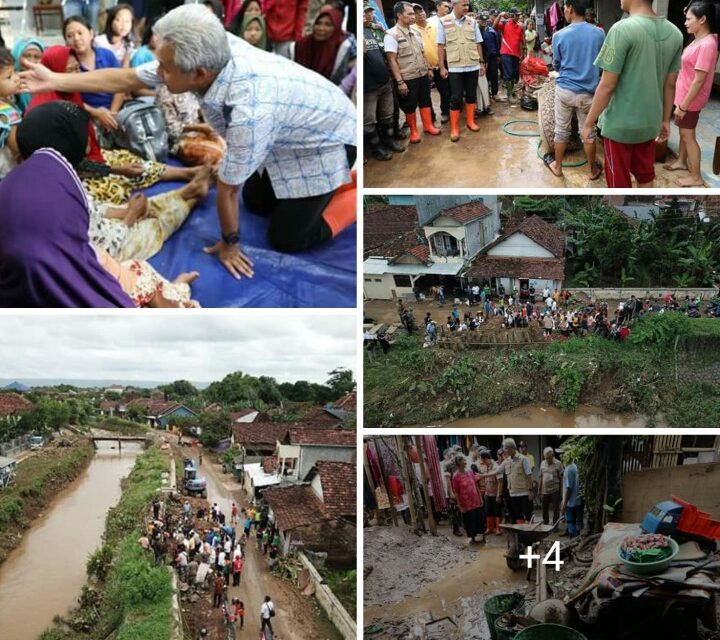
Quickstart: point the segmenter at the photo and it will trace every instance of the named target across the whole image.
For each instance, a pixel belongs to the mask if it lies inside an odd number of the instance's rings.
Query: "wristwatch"
[[[238,244],[240,240],[240,236],[238,232],[232,232],[228,234],[222,234],[222,238],[224,243],[228,245]]]

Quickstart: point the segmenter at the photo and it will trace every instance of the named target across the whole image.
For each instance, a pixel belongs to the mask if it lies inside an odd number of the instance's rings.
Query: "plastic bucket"
[[[539,624],[527,628],[523,630],[515,636],[515,640],[587,640],[584,635],[571,628],[560,625],[552,624]]]
[[[506,618],[506,614],[504,614],[498,618],[495,623],[496,635],[497,640],[514,640],[519,632],[523,628],[518,628],[518,624],[514,624]],[[523,610],[516,610],[515,613],[522,615]],[[540,624],[537,622],[533,622],[532,625]]]
[[[525,599],[523,595],[518,593],[513,593],[509,594],[502,594],[491,597],[484,603],[484,611],[492,640],[499,640],[497,635],[496,626],[496,621],[504,614],[516,610],[524,605]]]

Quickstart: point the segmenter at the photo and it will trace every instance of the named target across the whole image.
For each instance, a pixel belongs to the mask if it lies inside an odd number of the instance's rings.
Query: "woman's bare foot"
[[[688,165],[683,163],[676,161],[672,163],[667,163],[663,165],[663,168],[669,171],[688,171]]]
[[[207,194],[210,188],[212,181],[212,168],[207,165],[202,165],[195,169],[198,169],[191,181],[181,190],[180,195],[184,200],[203,199]]]
[[[132,195],[127,206],[127,213],[124,219],[124,221],[127,226],[131,226],[137,221],[146,217],[148,213],[148,199],[146,195],[141,193]]]
[[[685,178],[681,178],[676,181],[679,186],[684,187],[705,187],[704,183],[702,179],[692,176]]]
[[[191,272],[183,273],[175,277],[174,283],[179,284],[184,283],[189,285],[190,284],[199,278],[200,274],[196,271]]]

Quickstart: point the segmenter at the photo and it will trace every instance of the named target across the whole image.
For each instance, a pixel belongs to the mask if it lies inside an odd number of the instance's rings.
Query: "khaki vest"
[[[456,23],[454,13],[452,12],[441,19],[445,33],[446,64],[448,69],[478,66],[480,58],[475,40],[475,20],[467,16],[459,27]]]
[[[402,78],[406,81],[418,78],[428,74],[428,66],[422,51],[422,44],[421,34],[416,30],[411,28],[406,31],[396,25],[387,31],[387,34],[394,38],[398,42],[397,61]]]
[[[528,492],[530,489],[527,476],[524,470],[523,463],[525,457],[518,453],[515,457],[507,462],[508,491],[512,494],[519,494]]]

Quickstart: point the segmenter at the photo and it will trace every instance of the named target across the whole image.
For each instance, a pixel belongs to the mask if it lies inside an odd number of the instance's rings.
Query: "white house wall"
[[[368,274],[363,276],[363,290],[365,299],[374,299],[389,300],[413,295],[412,287],[396,287],[393,275],[389,274],[382,274],[378,275],[372,274]]]
[[[313,446],[301,446],[299,472],[298,476],[300,480],[304,479],[316,463],[321,460],[330,461],[346,462],[350,463],[354,462],[355,451],[355,447],[335,447]]]
[[[534,288],[536,297],[540,298],[543,290],[547,286],[552,291],[561,289],[561,281],[558,281],[550,279],[529,279],[529,288]],[[515,289],[520,290],[520,278],[499,278],[505,288],[507,296],[508,294]]]
[[[493,256],[524,257],[535,257],[550,258],[554,257],[552,253],[522,233],[518,232],[512,235],[502,242],[490,249],[487,253]]]

